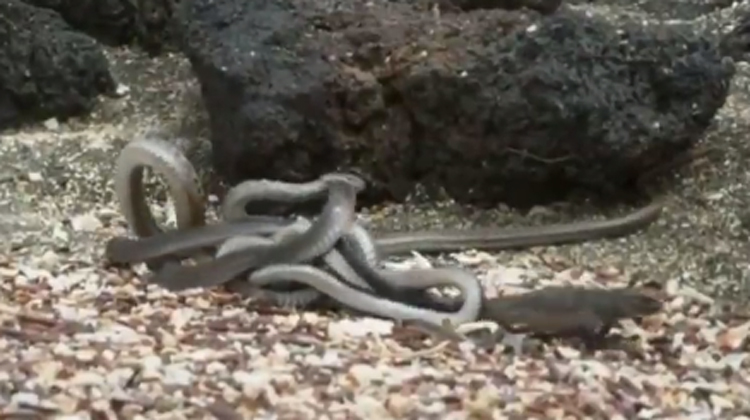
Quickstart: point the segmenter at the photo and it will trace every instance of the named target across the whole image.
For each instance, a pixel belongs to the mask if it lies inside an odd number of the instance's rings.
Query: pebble
[[[383,379],[384,375],[383,371],[372,366],[367,364],[355,364],[350,367],[349,372],[350,376],[356,381],[358,386],[366,386],[374,381],[378,381]]]
[[[143,358],[141,364],[144,370],[158,370],[163,365],[161,357],[155,355],[151,355]]]
[[[48,250],[39,258],[38,263],[40,267],[46,270],[52,270],[56,268],[60,263],[60,256],[53,251]]]
[[[173,385],[177,386],[186,387],[190,386],[194,380],[194,374],[184,367],[183,366],[167,365],[163,370],[164,374],[163,379],[163,383],[166,385]]]
[[[264,370],[260,370],[251,373],[246,371],[237,371],[232,374],[232,378],[234,382],[241,386],[243,395],[250,398],[256,398],[266,391],[271,389],[271,384],[273,377],[270,372]]]
[[[91,386],[100,387],[106,383],[106,379],[100,374],[96,372],[92,371],[82,371],[80,370],[75,372],[73,377],[68,381],[68,384],[75,387],[84,387]]]
[[[51,118],[44,121],[43,124],[45,128],[51,131],[58,131],[60,127],[59,121],[55,118]]]
[[[371,334],[376,335],[386,335],[391,333],[394,325],[394,321],[365,317],[360,319],[345,319],[338,321],[330,322],[328,326],[328,334],[331,339],[336,340],[340,340],[348,338],[360,338]]]
[[[86,213],[81,215],[76,216],[71,219],[71,225],[75,231],[88,232],[93,232],[102,227],[102,223],[101,220],[91,213]]]
[[[11,402],[18,405],[35,406],[39,405],[40,401],[39,397],[36,394],[27,392],[18,392],[11,397]]]

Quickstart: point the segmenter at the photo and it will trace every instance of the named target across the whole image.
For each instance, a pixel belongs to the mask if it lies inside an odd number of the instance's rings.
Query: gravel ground
[[[623,239],[495,254],[468,252],[430,260],[415,255],[404,264],[451,264],[474,271],[491,295],[562,283],[612,286],[636,277],[666,284],[667,310],[638,324],[626,323],[617,331],[628,338],[628,350],[579,351],[571,342],[547,346],[542,353],[515,355],[478,350],[469,343],[439,343],[430,336],[386,321],[335,314],[254,308],[218,290],[173,294],[138,281],[144,272],[106,268],[101,257],[104,242],[127,231],[112,194],[112,166],[119,149],[138,133],[154,130],[186,138],[184,145],[195,165],[208,168],[206,117],[199,103],[199,92],[183,59],[168,56],[152,61],[132,52],[113,50],[108,52],[120,81],[132,90],[122,99],[105,99],[92,117],[60,124],[53,121],[2,135],[0,146],[0,234],[4,235],[0,257],[0,352],[0,406],[4,406],[3,418],[135,419],[234,418],[436,419],[627,418],[750,418],[750,389],[747,354],[749,274],[747,262],[750,178],[742,163],[750,151],[747,141],[750,67],[740,63],[730,98],[704,142],[720,147],[722,154],[685,170],[670,192],[666,213],[651,229]],[[376,228],[400,229],[477,224],[529,225],[607,216],[584,204],[551,206],[520,214],[503,209],[481,212],[435,203],[428,205],[388,206],[368,212]],[[690,23],[701,29],[730,21],[727,11]],[[164,191],[155,184],[154,191],[162,218],[171,218]],[[203,174],[207,190],[220,197],[223,190],[209,172]],[[612,14],[605,6],[592,12]]]

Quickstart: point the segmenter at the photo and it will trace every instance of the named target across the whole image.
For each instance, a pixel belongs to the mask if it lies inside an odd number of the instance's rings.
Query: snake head
[[[338,182],[349,184],[351,186],[357,191],[355,192],[360,192],[365,189],[366,184],[364,180],[357,175],[352,173],[338,172],[334,172],[328,174],[322,175],[320,178],[321,181],[327,184]]]

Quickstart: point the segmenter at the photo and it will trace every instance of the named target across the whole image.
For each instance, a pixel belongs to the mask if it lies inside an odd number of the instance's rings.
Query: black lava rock
[[[112,93],[117,86],[110,73],[108,61],[97,43],[86,35],[71,30],[58,14],[52,11],[28,5],[16,0],[5,0],[0,3],[0,74],[0,129],[21,124],[26,121],[39,120],[55,117],[61,119],[90,112],[99,93]]]
[[[47,8],[58,12],[70,26],[83,32],[108,45],[117,46],[135,42],[146,51],[153,55],[161,53],[165,48],[169,51],[173,46],[173,39],[169,25],[171,21],[176,0],[22,0],[27,3],[39,7]]]
[[[500,201],[516,206],[527,206],[561,199],[578,189],[608,194],[630,188],[641,173],[690,148],[701,137],[724,102],[734,69],[731,60],[724,58],[714,40],[681,28],[632,25],[616,26],[582,13],[561,9],[549,16],[525,9],[428,10],[420,2],[373,0],[184,0],[176,13],[178,36],[200,82],[211,126],[215,168],[232,184],[248,178],[272,178],[302,182],[339,168],[357,171],[370,182],[360,201],[401,200],[419,183],[429,191],[443,190],[458,201],[490,206]]]

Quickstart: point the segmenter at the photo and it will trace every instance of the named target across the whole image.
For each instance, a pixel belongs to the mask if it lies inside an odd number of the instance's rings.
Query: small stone
[[[170,325],[176,330],[180,330],[199,314],[196,310],[192,308],[187,307],[185,308],[178,308],[170,313]]]
[[[750,321],[743,324],[726,330],[717,334],[716,340],[719,347],[725,350],[736,350],[742,346],[746,342],[747,338],[750,333]]]
[[[471,266],[475,267],[480,265],[494,263],[497,259],[496,257],[489,253],[481,251],[477,251],[473,252],[469,252],[455,253],[450,254],[451,257],[464,266]]]
[[[51,118],[44,121],[43,124],[45,128],[51,131],[58,131],[60,127],[59,121],[55,118]]]
[[[57,343],[53,349],[52,352],[56,355],[62,357],[68,357],[73,356],[76,354],[75,353],[67,344],[63,343]]]
[[[407,397],[403,395],[399,394],[393,394],[388,397],[386,402],[386,406],[390,413],[393,414],[395,418],[403,418],[407,417],[409,413],[415,409],[416,403],[413,398]]]
[[[270,384],[272,378],[269,372],[261,371],[252,372],[252,373],[245,371],[237,371],[232,374],[233,379],[237,384],[244,385],[260,385],[264,386]]]
[[[133,377],[135,372],[133,368],[116,368],[109,372],[106,377],[107,383],[111,386],[117,386],[117,387],[126,385]]]
[[[555,351],[557,352],[559,356],[565,359],[570,360],[580,359],[581,353],[580,351],[574,348],[567,346],[562,345],[557,347]]]
[[[491,269],[486,273],[485,278],[486,282],[493,285],[497,285],[505,287],[510,286],[519,286],[525,284],[528,278],[527,273],[528,270],[518,267],[498,266]]]
[[[472,413],[472,417],[481,418],[492,418],[492,409],[497,406],[500,399],[496,388],[489,386],[485,386],[477,391],[477,393],[474,399],[470,400],[466,403],[468,410]]]
[[[41,173],[37,172],[31,172],[29,173],[28,174],[28,180],[31,182],[40,182],[44,180],[44,178]]]
[[[735,371],[740,371],[744,362],[749,358],[750,354],[746,353],[732,353],[727,355],[723,359],[723,364]]]
[[[76,398],[66,394],[67,393],[57,393],[52,395],[50,399],[58,407],[61,412],[66,413],[70,413],[75,412],[80,402]],[[74,420],[80,420],[81,418],[77,416],[72,416],[60,415],[55,417],[56,420],[61,420],[65,419]]]
[[[39,405],[40,401],[39,397],[35,394],[27,392],[20,392],[15,394],[11,398],[11,402],[20,405],[31,406],[35,406]]]
[[[369,395],[356,395],[354,403],[356,412],[360,418],[387,418],[389,417],[386,409],[382,401],[375,398]]]
[[[69,234],[61,225],[57,225],[54,229],[52,234],[52,238],[57,242],[62,242],[60,243],[66,244],[68,243],[70,239],[70,235]]]
[[[19,275],[20,272],[18,268],[14,267],[0,267],[0,279],[12,279]]]
[[[96,213],[96,217],[100,219],[101,220],[110,220],[115,218],[120,217],[120,212],[114,209],[110,208],[102,208],[104,209],[99,209]]]
[[[711,402],[712,407],[722,409],[730,410],[734,408],[734,403],[731,401],[721,396],[715,394],[711,394],[709,398]]]
[[[186,369],[180,366],[170,365],[165,367],[164,372],[164,376],[163,380],[164,384],[169,385],[173,385],[186,387],[191,385],[194,381],[194,377],[193,373]]]
[[[76,356],[75,356],[78,361],[86,363],[92,362],[96,357],[98,353],[98,352],[92,349],[81,349],[76,352]]]
[[[555,211],[548,207],[538,205],[533,207],[528,211],[527,216],[530,218],[539,218],[550,217],[555,215]]]
[[[208,364],[205,369],[205,372],[210,375],[216,375],[214,374],[224,373],[228,371],[227,367],[223,364],[215,361]]]
[[[372,318],[361,318],[356,320],[346,319],[335,322],[331,322],[328,326],[328,334],[331,339],[336,340],[341,340],[352,337],[359,338],[364,337],[371,334],[376,335],[386,335],[391,333],[394,323],[391,321]]]
[[[706,200],[711,201],[718,201],[724,198],[725,194],[721,191],[718,192],[706,194],[704,196]]]
[[[46,270],[52,270],[57,267],[60,262],[60,258],[58,254],[50,250],[48,250],[40,257],[39,262],[40,267]]]
[[[69,381],[70,384],[76,386],[86,387],[90,386],[99,387],[106,383],[106,378],[100,374],[96,372],[92,371],[80,371],[75,373],[75,374]]]
[[[75,231],[92,232],[102,227],[102,222],[94,215],[90,213],[82,214],[71,219],[71,225]]]
[[[355,380],[358,386],[365,386],[375,381],[383,379],[383,373],[370,365],[364,364],[356,364],[350,367],[349,376]]]
[[[598,277],[605,279],[610,280],[617,277],[621,275],[622,273],[620,269],[611,265],[599,267],[595,270]]]
[[[164,348],[173,348],[177,347],[179,343],[179,339],[174,335],[167,332],[162,332],[162,334],[160,338],[161,343]]]
[[[117,97],[123,97],[130,93],[130,87],[124,84],[118,84],[114,92]]]
[[[162,359],[158,356],[154,355],[150,355],[143,358],[141,363],[144,369],[149,369],[154,370],[159,369],[162,365]]]
[[[258,371],[251,373],[244,371],[238,371],[232,374],[233,379],[237,384],[241,385],[243,395],[249,398],[254,399],[258,398],[259,396],[272,390],[271,385],[273,378],[270,372],[262,371]]]

